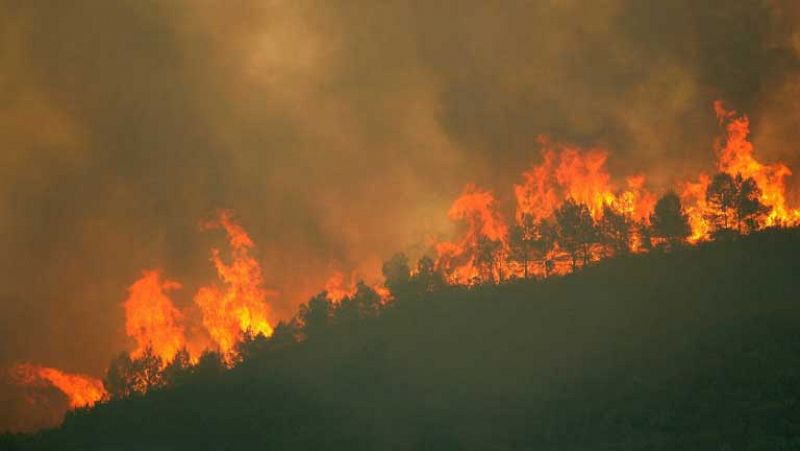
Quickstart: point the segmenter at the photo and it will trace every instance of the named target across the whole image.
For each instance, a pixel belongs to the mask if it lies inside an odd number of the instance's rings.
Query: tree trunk
[[[528,279],[528,258],[527,253],[526,253],[523,258],[524,270],[524,278],[527,279]]]

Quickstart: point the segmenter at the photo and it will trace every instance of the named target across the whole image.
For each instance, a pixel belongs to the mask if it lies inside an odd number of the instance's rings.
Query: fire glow
[[[645,176],[637,173],[616,181],[605,168],[610,153],[600,148],[582,149],[540,137],[541,162],[530,167],[513,186],[515,210],[511,221],[506,221],[492,192],[469,183],[447,212],[450,220],[463,224],[463,233],[453,240],[434,242],[431,250],[435,257],[435,268],[450,285],[497,283],[510,278],[545,277],[555,274],[565,274],[578,268],[578,254],[583,258],[582,266],[614,255],[645,252],[667,240],[651,236],[658,196],[647,188]],[[185,349],[194,364],[204,351],[215,350],[232,362],[238,344],[249,334],[271,335],[276,322],[269,304],[272,293],[266,289],[261,266],[253,255],[255,245],[242,226],[235,221],[231,212],[221,211],[215,219],[201,224],[202,231],[224,230],[230,250],[211,249],[211,261],[219,280],[200,286],[185,309],[180,309],[169,295],[182,289],[181,283],[166,278],[159,269],[147,269],[129,288],[124,305],[127,335],[137,343],[129,356],[135,359],[150,350],[166,365]],[[715,218],[736,221],[708,199],[713,182],[721,174],[757,193],[759,208],[746,232],[771,227],[788,227],[800,225],[800,210],[787,205],[785,179],[792,173],[784,163],[764,164],[756,160],[749,137],[749,119],[716,103],[714,109],[725,135],[716,142],[717,175],[702,173],[674,188],[676,205],[679,199],[688,230],[682,240],[691,245],[714,238]],[[55,369],[25,364],[16,366],[16,380],[23,385],[52,385],[68,396],[72,408],[88,406],[108,397],[101,381],[85,376],[67,374]],[[566,215],[575,215],[577,228],[623,230],[605,242],[570,243],[558,234]],[[335,271],[324,286],[327,299],[335,305],[358,291],[357,275]],[[391,293],[381,285],[373,285],[383,304],[391,302]],[[519,240],[536,244],[520,259],[517,249]],[[200,313],[201,324],[190,323],[190,308]]]
[[[107,396],[102,381],[87,376],[78,374],[70,374],[56,369],[25,363],[16,365],[12,374],[14,381],[19,384],[36,387],[47,386],[53,386],[62,392],[68,398],[70,408],[89,407]]]
[[[496,200],[491,192],[470,184],[453,204],[448,214],[451,220],[464,223],[464,233],[458,240],[435,243],[436,266],[451,284],[471,284],[489,280],[498,281],[513,277],[525,277],[530,274],[543,278],[550,274],[564,274],[574,269],[575,263],[569,264],[570,257],[565,245],[553,237],[548,241],[546,234],[555,234],[558,210],[567,202],[586,207],[591,218],[591,227],[599,227],[605,219],[625,222],[630,231],[626,250],[632,252],[646,252],[645,243],[653,241],[649,235],[657,196],[645,187],[645,175],[635,174],[624,179],[623,184],[613,180],[605,166],[609,155],[608,151],[598,148],[584,149],[552,142],[546,137],[539,137],[542,161],[522,174],[522,182],[514,185],[516,210],[512,224],[507,224],[499,214]],[[754,157],[754,147],[749,139],[749,117],[727,109],[718,100],[713,107],[725,135],[716,141],[717,170],[733,179],[752,180],[757,188],[758,200],[765,208],[765,214],[756,217],[753,231],[769,227],[791,227],[800,224],[800,209],[789,207],[786,198],[785,178],[792,173],[783,163],[763,164]],[[712,175],[701,172],[694,181],[685,181],[677,190],[690,230],[687,241],[692,244],[711,239],[714,228],[711,218],[732,215],[707,202]],[[510,232],[515,226],[537,236],[529,237],[546,243],[536,259],[543,264],[530,266],[526,257],[522,264],[510,257],[513,245]],[[599,243],[592,243],[585,256],[585,262],[595,261],[616,253]]]

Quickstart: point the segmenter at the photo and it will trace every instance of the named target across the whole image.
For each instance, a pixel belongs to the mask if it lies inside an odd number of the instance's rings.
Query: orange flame
[[[326,282],[324,288],[326,293],[326,297],[331,301],[335,303],[339,302],[344,298],[353,296],[357,290],[355,279],[355,274],[351,274],[349,281],[346,281],[343,273],[339,271],[335,271]]]
[[[714,103],[714,108],[721,125],[725,126],[727,136],[725,140],[718,140],[716,148],[718,153],[718,169],[733,176],[739,174],[745,178],[753,178],[762,192],[760,201],[771,209],[762,227],[777,225],[796,225],[800,220],[800,209],[790,210],[787,206],[785,195],[785,178],[791,175],[791,171],[784,163],[762,164],[753,157],[754,147],[752,143],[748,141],[749,129],[749,118],[745,115],[739,115],[735,110],[726,110],[719,100]]]
[[[392,299],[392,294],[390,290],[383,284],[374,284],[372,288],[373,288],[378,295],[381,300],[381,303],[384,304],[388,303]]]
[[[706,193],[712,179],[707,174],[701,173],[698,177],[698,182],[686,182],[680,195],[682,203],[689,220],[689,224],[691,231],[689,241],[693,243],[707,238],[711,234],[712,227],[708,219],[708,213],[711,209],[706,200]]]
[[[135,358],[141,356],[148,346],[152,347],[154,353],[160,357],[163,364],[167,364],[186,343],[184,331],[180,324],[182,320],[182,314],[175,306],[166,293],[181,287],[179,283],[168,280],[161,280],[160,272],[151,270],[143,273],[142,277],[131,285],[129,289],[129,295],[124,304],[126,315],[126,328],[127,334],[136,340],[138,346],[130,355]]]
[[[469,184],[461,195],[453,204],[448,212],[450,220],[466,222],[467,228],[463,236],[457,243],[449,242],[442,242],[435,245],[438,257],[436,265],[451,277],[451,283],[469,284],[477,277],[489,275],[498,280],[502,277],[502,268],[489,262],[481,262],[481,254],[486,251],[480,248],[483,242],[495,243],[496,249],[489,256],[491,260],[502,259],[502,255],[507,247],[508,227],[496,210],[496,200],[491,192],[482,190],[475,185]]]
[[[582,149],[540,137],[542,161],[523,173],[521,183],[514,185],[516,205],[515,218],[518,226],[531,217],[536,223],[553,227],[557,210],[569,199],[586,206],[595,222],[603,220],[606,211],[620,214],[646,232],[656,204],[656,196],[646,189],[646,177],[637,173],[616,184],[606,168],[608,152],[599,148]],[[211,258],[221,283],[201,287],[192,299],[202,315],[202,323],[215,346],[228,357],[247,332],[272,335],[271,316],[261,268],[251,252],[255,244],[228,211],[221,211],[216,219],[202,225],[203,229],[224,229],[231,249],[226,259],[219,249],[213,248]],[[500,281],[506,276],[521,276],[526,263],[508,262],[512,243],[519,235],[510,236],[509,227],[500,214],[494,194],[469,183],[447,212],[451,220],[463,224],[463,234],[455,240],[433,243],[437,254],[436,267],[452,284],[471,284],[478,280]],[[788,207],[785,180],[792,172],[783,163],[763,164],[754,158],[754,145],[749,141],[749,118],[723,107],[718,100],[713,106],[726,135],[715,144],[718,171],[753,179],[761,192],[760,201],[769,209],[756,228],[800,225],[800,209]],[[149,270],[130,286],[125,304],[127,334],[136,340],[138,346],[131,354],[134,358],[141,355],[149,345],[166,364],[187,342],[184,314],[176,308],[168,293],[181,287],[177,282],[162,279],[159,271]],[[72,407],[90,406],[107,396],[101,381],[82,375],[69,374],[50,368],[23,364],[16,367],[15,373],[19,383],[37,386],[52,385],[66,394]],[[692,232],[688,241],[693,243],[710,238],[713,227],[709,219],[714,212],[706,196],[712,177],[702,172],[695,180],[681,183],[680,198]],[[563,274],[572,270],[568,255],[551,236],[549,246],[536,257],[544,263],[532,271],[536,275]],[[354,272],[348,280],[341,272],[335,272],[324,285],[328,298],[335,303],[358,292]],[[644,235],[631,234],[630,248],[635,252],[647,250],[642,244]],[[587,261],[603,259],[606,254],[593,243]],[[384,303],[391,299],[391,293],[381,285],[373,285]]]
[[[325,283],[324,288],[326,294],[326,298],[336,305],[346,298],[355,296],[358,291],[358,274],[354,270],[347,279],[341,271],[334,271]],[[383,304],[387,303],[391,297],[391,293],[382,283],[375,283],[370,286],[380,298]]]
[[[765,218],[758,223],[758,228],[774,226],[795,226],[800,224],[800,209],[789,208],[787,204],[785,178],[791,175],[791,170],[784,163],[764,164],[755,159],[753,145],[748,139],[750,132],[750,122],[747,116],[725,108],[720,100],[714,102],[714,109],[720,124],[725,129],[725,136],[718,139],[715,144],[718,171],[734,176],[740,175],[744,178],[752,178],[761,192],[760,202],[770,209]],[[689,216],[692,233],[690,241],[695,242],[709,238],[712,227],[708,219],[713,210],[706,200],[706,193],[711,181],[711,177],[701,172],[697,182],[685,183],[681,192],[681,199]]]
[[[263,279],[260,264],[249,254],[254,244],[243,228],[232,219],[230,211],[221,211],[218,220],[209,222],[202,226],[206,229],[224,228],[231,248],[231,263],[225,263],[218,248],[212,250],[212,261],[223,284],[223,289],[216,285],[211,285],[201,288],[194,297],[194,303],[202,310],[203,322],[211,337],[223,353],[230,353],[237,342],[241,341],[245,332],[261,333],[266,336],[272,335],[273,328],[268,318],[270,314],[267,302],[267,292],[263,287]]]
[[[516,219],[521,222],[523,215],[529,215],[537,221],[552,218],[556,210],[569,198],[587,206],[595,220],[602,218],[604,206],[611,206],[637,220],[647,220],[652,212],[656,202],[656,196],[644,189],[645,177],[641,175],[633,175],[626,180],[627,188],[616,194],[609,174],[605,166],[609,152],[598,148],[584,150],[570,145],[552,143],[546,136],[540,136],[538,140],[541,146],[543,161],[522,174],[523,183],[513,185],[517,203]]]
[[[58,389],[67,396],[71,408],[87,407],[93,405],[107,396],[102,381],[83,375],[66,373],[56,369],[24,363],[15,366],[12,371],[15,382],[21,385],[34,386],[41,386],[50,385]]]

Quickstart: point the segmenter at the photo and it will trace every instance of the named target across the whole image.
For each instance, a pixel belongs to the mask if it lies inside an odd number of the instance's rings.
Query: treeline
[[[589,206],[569,198],[556,209],[551,217],[537,219],[524,212],[510,228],[507,243],[482,236],[478,237],[474,252],[478,274],[470,284],[495,283],[520,275],[525,279],[534,273],[545,278],[555,272],[565,273],[566,269],[557,267],[560,258],[568,259],[570,272],[604,258],[660,248],[668,249],[686,242],[691,236],[694,240],[713,239],[727,239],[763,228],[771,209],[761,202],[762,192],[754,179],[721,172],[713,177],[706,188],[702,211],[695,215],[696,224],[691,224],[689,215],[682,205],[680,196],[671,190],[657,200],[653,212],[649,217],[636,220],[631,212],[612,204],[603,204],[602,214],[593,215]]]
[[[129,371],[139,376],[117,386],[113,400],[69,413],[61,428],[28,436],[5,437],[6,442],[24,449],[252,449],[795,449],[800,442],[800,378],[796,369],[800,363],[798,285],[794,265],[800,252],[800,230],[763,231],[740,239],[617,258],[567,277],[465,287],[443,285],[433,272],[421,271],[398,255],[384,266],[399,295],[393,303],[385,305],[371,288],[362,284],[354,295],[334,304],[321,294],[303,306],[295,319],[277,326],[272,337],[251,336],[239,345],[235,361],[209,352],[195,365],[170,363],[161,371],[154,356],[134,360]]]
[[[383,301],[375,290],[363,282],[358,282],[354,294],[333,303],[324,290],[301,306],[294,318],[278,323],[271,338],[248,333],[230,354],[207,351],[193,364],[186,349],[180,350],[171,362],[164,362],[149,348],[136,358],[124,351],[111,361],[103,382],[111,400],[142,396],[151,391],[180,385],[194,378],[221,372],[240,363],[257,354],[324,336],[332,329],[351,330],[363,321],[375,318],[392,305]],[[567,199],[555,213],[555,222],[535,221],[527,215],[511,229],[509,259],[519,262],[527,269],[532,261],[541,261],[547,275],[552,266],[551,251],[555,245],[569,254],[573,270],[588,265],[596,245],[612,250],[609,255],[628,255],[637,235],[645,249],[656,247],[668,250],[686,242],[691,232],[687,216],[676,193],[668,192],[658,200],[649,224],[634,222],[627,216],[606,205],[601,221],[595,221],[586,205]],[[756,230],[769,210],[759,200],[761,194],[753,179],[744,179],[721,173],[716,175],[707,190],[707,201],[712,212],[707,218],[712,227],[712,237],[728,238]],[[382,269],[386,287],[392,294],[391,304],[401,304],[424,298],[448,287],[447,277],[429,256],[424,256],[412,265],[404,254],[398,253],[384,263]],[[478,263],[496,264],[498,242],[486,245],[486,260]],[[489,270],[485,278],[476,280],[476,284],[496,283]]]

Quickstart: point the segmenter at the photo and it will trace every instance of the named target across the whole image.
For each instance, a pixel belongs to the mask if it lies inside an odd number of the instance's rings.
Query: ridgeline
[[[68,414],[62,427],[29,435],[5,436],[0,443],[14,449],[470,449],[490,450],[751,449],[800,449],[800,230],[766,230],[739,239],[607,260],[571,275],[542,281],[522,280],[473,288],[451,287],[397,302],[377,316],[319,329],[302,342],[266,342],[250,347],[243,362],[229,371],[202,362],[197,370],[173,386]]]

